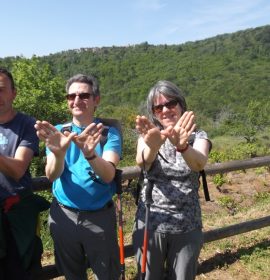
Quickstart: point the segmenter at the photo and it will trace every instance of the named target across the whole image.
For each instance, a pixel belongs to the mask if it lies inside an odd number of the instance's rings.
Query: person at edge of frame
[[[117,240],[115,207],[112,198],[116,189],[114,179],[116,168],[121,156],[121,140],[119,131],[113,127],[109,127],[106,143],[102,146],[101,142],[104,125],[93,115],[100,101],[100,93],[97,79],[92,75],[77,74],[68,80],[66,86],[66,96],[68,108],[73,117],[70,124],[61,124],[54,126],[46,121],[37,121],[35,127],[39,138],[46,143],[47,159],[45,170],[47,178],[53,183],[52,188],[54,199],[50,208],[49,221],[49,226],[55,249],[55,260],[57,268],[68,280],[82,280],[87,279],[87,266],[91,268],[97,280],[119,279],[120,273],[119,250]]]
[[[153,280],[165,279],[192,280],[196,278],[197,262],[203,241],[201,212],[198,193],[199,185],[199,171],[203,169],[207,161],[209,152],[212,146],[205,131],[196,129],[195,116],[192,111],[187,111],[187,106],[181,90],[175,84],[164,80],[156,83],[151,89],[147,98],[147,110],[149,117],[143,116],[136,116],[136,128],[140,135],[137,145],[136,162],[142,169],[144,165],[148,175],[148,179],[153,185],[152,196],[153,202],[150,207],[148,235],[148,245],[145,280]],[[143,235],[145,223],[145,186],[141,193],[136,214],[133,235],[133,244],[137,262],[139,275],[141,270]],[[191,137],[193,142],[191,146]]]
[[[13,77],[11,73],[5,68],[0,67],[0,72],[0,279],[5,280],[9,280],[42,279],[41,257],[43,250],[41,239],[38,234],[39,218],[39,212],[49,209],[49,203],[44,198],[32,192],[32,181],[29,168],[32,158],[38,155],[39,149],[39,141],[34,127],[35,119],[14,109],[13,104],[17,94]]]

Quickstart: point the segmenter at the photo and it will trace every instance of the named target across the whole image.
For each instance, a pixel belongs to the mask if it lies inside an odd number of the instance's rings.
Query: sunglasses
[[[162,112],[164,107],[166,107],[168,109],[172,109],[176,107],[178,103],[178,101],[176,100],[170,100],[170,101],[164,104],[155,105],[154,104],[152,108],[154,113],[160,113]]]
[[[95,94],[85,92],[85,93],[76,94],[76,93],[67,94],[66,97],[66,99],[70,101],[74,101],[76,97],[77,96],[78,96],[80,100],[86,100],[90,98],[90,96],[92,96]]]

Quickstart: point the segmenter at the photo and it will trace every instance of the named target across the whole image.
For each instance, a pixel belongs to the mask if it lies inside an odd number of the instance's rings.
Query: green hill
[[[124,135],[124,157],[123,166],[134,164],[137,135],[134,129],[135,115],[143,113],[145,100],[149,90],[159,79],[165,79],[174,82],[184,90],[189,110],[195,111],[197,124],[207,131],[214,143],[214,147],[220,147],[218,151],[212,150],[211,157],[214,162],[225,161],[231,159],[239,159],[269,154],[270,93],[270,25],[227,34],[203,40],[179,45],[151,45],[145,42],[138,45],[121,47],[87,48],[60,52],[46,56],[27,59],[23,57],[8,57],[0,59],[0,65],[7,67],[13,72],[18,91],[16,102],[17,108],[39,119],[48,120],[54,124],[67,121],[70,117],[66,109],[66,102],[64,96],[65,80],[77,73],[91,73],[97,76],[100,82],[102,99],[102,104],[97,111],[98,116],[119,118],[122,122]],[[43,159],[38,159],[33,170],[34,174],[43,174],[44,168],[40,163]]]
[[[215,37],[194,42],[189,42],[179,45],[151,45],[146,42],[136,45],[121,47],[85,48],[65,51],[41,57],[34,57],[29,60],[38,60],[40,64],[48,64],[53,77],[58,77],[65,80],[75,73],[91,73],[97,76],[100,82],[102,95],[102,113],[109,115],[113,114],[120,117],[140,113],[147,94],[151,86],[160,79],[166,79],[175,83],[184,90],[189,109],[195,111],[199,117],[199,122],[211,126],[211,130],[219,128],[218,134],[222,134],[227,131],[228,124],[232,124],[236,119],[246,126],[254,123],[255,114],[257,110],[261,115],[256,118],[261,120],[255,128],[269,125],[270,106],[269,102],[270,82],[270,25],[228,34],[220,35]],[[0,58],[0,63],[12,67],[15,62],[24,59],[19,57]],[[126,115],[120,112],[126,109]],[[64,81],[62,89],[64,91]],[[249,112],[247,117],[247,107]]]
[[[214,119],[226,108],[235,111],[242,112],[251,100],[258,100],[265,102],[269,100],[270,84],[270,25],[262,27],[241,31],[231,34],[225,34],[204,40],[177,45],[150,45],[146,42],[139,45],[124,47],[94,48],[65,51],[40,58],[45,62],[49,63],[56,73],[66,78],[78,72],[93,73],[99,77],[104,103],[113,105],[128,104],[137,106],[144,100],[149,89],[158,79],[166,79],[174,82],[184,89],[190,108]]]

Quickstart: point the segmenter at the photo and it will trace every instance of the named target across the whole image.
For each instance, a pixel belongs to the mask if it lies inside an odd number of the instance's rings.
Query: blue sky
[[[270,0],[264,0],[94,0],[10,0],[1,2],[0,7],[1,40],[0,45],[0,57],[17,56],[32,57],[33,55],[42,56],[66,50],[93,47],[118,46],[125,46],[147,42],[154,45],[163,44],[180,44],[189,41],[194,41],[215,36],[219,34],[230,33],[246,29],[270,24]]]

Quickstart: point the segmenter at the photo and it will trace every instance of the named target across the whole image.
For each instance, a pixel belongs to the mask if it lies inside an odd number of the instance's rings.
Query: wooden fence
[[[204,232],[204,242],[206,243],[218,240],[232,236],[248,232],[254,230],[262,228],[270,225],[270,215],[262,218],[251,220],[221,228],[216,229]],[[222,174],[233,171],[260,167],[265,166],[270,166],[270,156],[266,156],[264,157],[259,157],[246,160],[239,160],[221,163],[210,164],[206,166],[205,170],[206,174],[211,175],[218,174]],[[139,167],[134,166],[130,167],[126,167],[122,168],[122,181],[128,180],[137,179],[140,173]],[[36,178],[33,178],[34,188],[35,191],[40,191],[49,189],[51,185],[46,177],[40,177]],[[57,271],[55,265],[48,265],[43,267],[43,275],[44,279],[52,279],[59,276]],[[125,245],[125,257],[133,256],[132,244]]]

